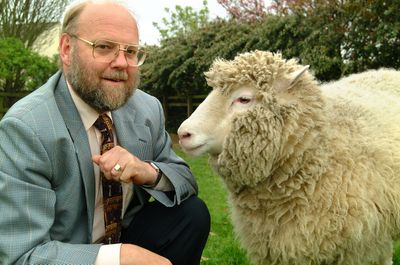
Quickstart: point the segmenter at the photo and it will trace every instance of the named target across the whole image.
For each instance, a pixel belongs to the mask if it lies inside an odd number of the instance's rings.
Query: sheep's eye
[[[255,103],[256,99],[256,95],[254,89],[246,88],[242,88],[244,89],[240,89],[233,94],[231,100],[231,104],[232,110],[237,111],[243,111],[248,109]]]
[[[248,104],[251,100],[251,98],[247,97],[240,97],[236,99],[237,102],[243,104]]]

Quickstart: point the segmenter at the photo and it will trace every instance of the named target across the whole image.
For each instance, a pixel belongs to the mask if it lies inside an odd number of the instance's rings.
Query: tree
[[[66,5],[70,1],[66,0],[0,0],[0,38],[13,37],[19,38],[27,47],[31,47],[39,35],[54,26],[54,23],[58,22]]]
[[[381,67],[400,68],[400,18],[397,13],[400,8],[400,1],[374,0],[293,0],[273,0],[270,9],[279,15],[284,16],[292,14],[300,17],[313,27],[313,32],[307,40],[308,44],[305,53],[310,62],[315,64],[324,80],[329,80],[333,78],[338,78],[342,75]]]
[[[20,91],[26,89],[31,89],[37,85],[38,80],[42,81],[43,76],[48,77],[49,73],[45,71],[54,68],[48,58],[44,58],[30,51],[25,49],[25,47],[30,48],[41,34],[52,28],[59,21],[63,11],[69,0],[0,0],[0,37],[2,48],[0,58],[2,75],[0,77],[0,90],[11,92]],[[29,71],[36,71],[36,75],[29,75]],[[35,70],[34,67],[39,67]]]
[[[203,72],[207,70],[215,58],[232,59],[239,52],[248,51],[245,47],[251,33],[256,28],[252,24],[236,21],[214,20],[198,30],[185,35],[179,34],[173,37],[165,39],[160,47],[154,46],[146,47],[149,52],[149,56],[145,64],[141,67],[142,83],[141,88],[146,90],[159,97],[170,95],[183,95],[204,94],[208,93],[210,88],[208,87],[204,78]]]
[[[142,88],[161,98],[164,96],[206,94],[211,89],[207,85],[204,74],[216,58],[233,59],[236,54],[258,49],[282,53],[284,58],[297,58],[302,65],[310,65],[312,71],[318,80],[325,81],[334,80],[346,75],[367,69],[383,67],[400,69],[400,16],[396,16],[400,8],[400,1],[374,0],[355,0],[351,1],[341,0],[293,0],[287,12],[269,12],[262,20],[218,19],[207,23],[202,27],[184,34],[180,34],[164,39],[160,46],[151,47],[148,59],[142,68]],[[295,1],[301,5],[295,6]]]
[[[266,15],[266,11],[264,3],[264,0],[217,0],[218,3],[223,6],[233,19],[238,20],[244,20],[248,21],[263,20]]]
[[[153,24],[159,31],[163,40],[178,34],[186,34],[190,32],[198,29],[205,25],[208,21],[209,11],[207,5],[207,0],[204,0],[202,9],[197,12],[190,6],[183,7],[177,4],[174,11],[172,11],[168,8],[164,8],[170,17],[168,18],[163,18],[162,20],[164,27],[157,22],[153,22]]]
[[[204,71],[208,70],[214,59],[218,57],[228,59],[232,59],[239,51],[243,51],[248,35],[252,29],[247,23],[231,22],[223,20],[216,20],[209,23],[203,27],[186,35],[180,34],[164,40],[161,46],[154,46],[146,47],[149,51],[149,56],[145,63],[141,68],[141,89],[151,93],[161,99],[166,96],[172,96],[176,95],[185,96],[201,94],[206,94],[212,89],[208,86],[204,77]],[[186,116],[186,112],[174,109],[176,112],[169,112],[169,119],[167,119],[167,128],[170,130],[176,130],[178,125]]]
[[[4,38],[0,40],[0,91],[12,92],[19,91],[31,91],[46,81],[57,69],[57,63],[56,58],[50,59],[44,56],[38,54],[25,47],[21,40],[14,38]]]
[[[397,14],[400,9],[400,1],[390,1],[382,0],[370,1],[354,0],[348,2],[346,6],[346,31],[342,46],[343,54],[343,58],[346,62],[346,73],[358,72],[373,68],[386,67],[400,69],[400,16]]]
[[[272,0],[270,5],[269,10],[278,15],[300,14],[302,15],[311,14],[315,10],[317,5],[321,4],[324,5],[335,2],[339,2],[335,0]]]

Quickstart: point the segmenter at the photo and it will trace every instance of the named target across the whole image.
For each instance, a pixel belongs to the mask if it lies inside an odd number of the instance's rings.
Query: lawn
[[[179,155],[187,161],[196,177],[199,187],[199,196],[207,203],[211,216],[211,232],[205,249],[203,253],[202,265],[250,265],[243,249],[241,249],[233,233],[229,217],[229,210],[227,204],[227,193],[220,178],[216,175],[208,165],[208,161],[207,156],[203,156],[195,158],[183,154],[180,150],[176,150],[177,154]]]
[[[176,153],[187,161],[197,179],[199,187],[199,196],[205,201],[209,208],[211,216],[211,232],[205,249],[203,255],[202,265],[250,265],[243,249],[241,249],[233,233],[232,226],[229,215],[229,209],[227,203],[227,193],[222,181],[212,170],[208,165],[207,156],[196,157],[196,158],[188,156],[175,147]],[[400,265],[400,240],[395,245],[395,253],[393,259],[393,265]]]

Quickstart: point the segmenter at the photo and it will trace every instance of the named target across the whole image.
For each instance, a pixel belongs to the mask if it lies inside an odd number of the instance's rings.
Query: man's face
[[[68,81],[79,96],[88,104],[99,112],[111,111],[117,109],[126,103],[137,87],[139,83],[139,68],[129,66],[127,62],[123,51],[119,51],[114,60],[108,62],[104,62],[97,60],[93,57],[93,48],[89,44],[70,36],[69,39],[69,62],[67,66],[64,66],[64,72]],[[94,4],[86,6],[79,18],[79,27],[75,35],[92,42],[101,39],[109,40],[120,43],[138,44],[138,31],[136,23],[131,14],[120,6],[109,4]]]
[[[69,70],[66,74],[67,79],[76,92],[87,104],[91,106],[99,112],[102,112],[115,110],[125,104],[139,84],[139,71],[130,71],[126,69],[110,68],[104,63],[93,63],[93,60],[86,60],[82,57],[80,57],[76,48],[71,51],[71,65]]]

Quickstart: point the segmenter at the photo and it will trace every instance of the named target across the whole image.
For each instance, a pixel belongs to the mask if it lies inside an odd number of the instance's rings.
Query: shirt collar
[[[81,98],[75,91],[71,86],[67,80],[66,81],[67,85],[73,101],[80,115],[82,121],[84,125],[86,131],[88,131],[93,125],[99,116],[99,113],[93,108],[81,99]],[[111,112],[106,112],[106,113],[110,118],[112,120]]]

